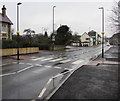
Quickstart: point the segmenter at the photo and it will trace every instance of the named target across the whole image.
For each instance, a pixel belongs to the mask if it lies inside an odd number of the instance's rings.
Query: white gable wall
[[[87,44],[89,46],[93,46],[93,39],[86,33],[84,33],[81,37],[81,43],[83,47],[85,45],[83,44]],[[86,39],[89,38],[89,40]],[[86,42],[87,43],[85,43],[85,42]]]

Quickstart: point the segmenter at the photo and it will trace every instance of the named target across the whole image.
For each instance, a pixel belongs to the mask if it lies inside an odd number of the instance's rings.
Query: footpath
[[[120,69],[119,71],[120,63],[120,48],[117,46],[113,46],[104,54],[104,58],[101,57],[101,55],[96,58],[96,59],[92,61],[88,64],[83,66],[75,71],[64,83],[52,96],[51,95],[49,101],[54,101],[65,100],[72,101],[76,100],[80,101],[83,99],[88,100],[88,99],[93,101],[94,100],[99,100],[101,101],[103,98],[105,101],[107,100],[118,101],[120,100],[119,97],[120,96],[119,91],[119,81],[120,73],[119,75]]]

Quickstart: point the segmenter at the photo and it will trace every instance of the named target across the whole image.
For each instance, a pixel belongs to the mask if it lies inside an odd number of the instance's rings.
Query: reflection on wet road
[[[26,60],[20,60],[20,62],[19,64],[15,63],[10,65],[4,66],[2,71],[3,73],[0,77],[2,77],[3,81],[3,98],[6,99],[36,99],[39,95],[42,90],[49,79],[61,73],[66,70],[76,69],[77,68],[85,64],[86,64],[93,58],[101,53],[101,46],[99,45],[100,46],[88,47],[69,47],[65,50],[60,51],[48,52],[50,51],[41,52],[38,54],[32,54],[28,55],[35,58],[32,59]],[[65,77],[61,76],[54,81],[54,85],[58,85],[60,80],[64,78]],[[105,49],[107,49],[110,47],[105,46]],[[51,89],[52,88],[48,88],[47,90]]]

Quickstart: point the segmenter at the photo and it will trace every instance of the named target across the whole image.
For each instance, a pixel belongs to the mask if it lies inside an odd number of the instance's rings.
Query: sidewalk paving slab
[[[103,61],[107,63],[101,63],[98,65],[89,65],[91,64],[85,65],[75,71],[64,83],[56,92],[56,93],[52,95],[52,96],[49,100],[49,101],[66,100],[68,99],[71,100],[73,99],[73,101],[77,99],[79,100],[82,99],[87,99],[100,100],[98,99],[114,100],[118,101],[119,99],[119,71],[120,64],[114,63],[119,59],[118,57],[118,53],[120,52],[116,52],[115,56],[113,53],[117,48],[113,47],[111,48],[105,53],[108,54],[106,58],[112,55],[113,59],[110,59],[111,63],[105,60]],[[101,61],[102,59],[100,55],[99,57],[94,60],[93,62],[97,61]],[[114,58],[114,57],[118,59],[117,60],[115,59]]]

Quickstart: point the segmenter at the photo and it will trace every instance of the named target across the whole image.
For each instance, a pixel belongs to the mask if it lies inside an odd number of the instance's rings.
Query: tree
[[[65,43],[70,41],[71,38],[72,40],[72,33],[67,25],[63,25],[61,26],[57,29],[57,33],[55,37],[55,44],[60,45],[65,45]]]
[[[48,38],[48,35],[46,30],[44,36],[46,38]]]
[[[29,29],[25,29],[23,32],[27,34],[25,35],[32,36],[32,33],[36,34],[35,33],[35,31],[30,29],[29,27]]]
[[[112,10],[113,14],[110,18],[111,18],[112,24],[112,29],[115,30],[115,32],[113,33],[115,33],[110,39],[110,44],[120,44],[120,0],[117,2],[116,3],[116,4]],[[115,29],[113,29],[113,28],[114,28]]]
[[[118,2],[116,2],[116,4],[113,8],[112,10],[113,14],[110,18],[111,22],[112,20],[112,26],[111,24],[112,28],[116,28],[115,31],[116,33],[120,33],[120,1]]]
[[[32,33],[36,34],[35,33],[35,31],[30,29],[31,28],[27,29],[26,29],[22,32],[26,33],[26,36],[28,36],[30,45],[31,47],[32,41]]]

